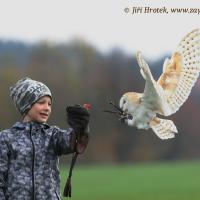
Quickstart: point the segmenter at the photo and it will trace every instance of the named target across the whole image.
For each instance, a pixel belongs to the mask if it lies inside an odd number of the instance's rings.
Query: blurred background
[[[183,0],[181,6],[178,0],[169,1],[164,5],[159,1],[113,1],[115,0],[97,2],[89,0],[83,2],[73,1],[28,1],[20,0],[16,2],[7,1],[0,5],[0,90],[1,94],[0,103],[0,129],[2,130],[12,126],[17,121],[21,120],[20,116],[11,101],[8,88],[21,78],[26,76],[43,82],[51,89],[53,96],[53,111],[49,123],[63,128],[67,128],[65,109],[67,105],[90,103],[92,105],[90,126],[91,132],[91,139],[85,154],[79,157],[78,166],[75,176],[75,183],[78,195],[74,199],[115,199],[120,198],[133,199],[133,197],[141,199],[189,199],[185,192],[189,195],[193,194],[193,200],[199,198],[199,187],[197,183],[200,178],[197,172],[199,167],[200,151],[200,125],[199,121],[200,113],[200,78],[196,83],[188,100],[177,113],[170,117],[176,125],[179,133],[173,140],[162,141],[150,130],[139,130],[120,123],[116,117],[103,112],[104,109],[110,109],[109,101],[111,100],[118,104],[120,97],[127,91],[143,92],[145,82],[140,74],[134,55],[137,49],[141,50],[150,66],[154,78],[158,79],[162,71],[162,66],[165,58],[170,57],[172,52],[176,47],[183,36],[195,28],[200,27],[199,16],[190,14],[170,14],[166,15],[146,14],[133,15],[124,12],[124,8],[136,6],[170,7],[190,7],[197,8],[197,2]],[[67,168],[63,166],[70,162],[70,156],[61,156],[62,184],[67,176]],[[157,176],[159,182],[170,183],[159,188],[172,196],[168,196],[156,193],[159,184],[152,185],[153,181]],[[131,183],[123,187],[117,179],[127,182]],[[174,187],[178,189],[180,196],[174,196]],[[119,183],[108,192],[108,186]],[[88,191],[87,184],[94,188]],[[125,176],[120,176],[124,171],[128,172]],[[173,167],[166,173],[167,166]],[[142,197],[143,191],[147,193],[146,197]],[[188,175],[188,179],[182,179],[184,175]],[[132,192],[131,185],[137,188]],[[180,182],[189,184],[180,186]],[[172,163],[163,166],[161,163]],[[93,182],[95,177],[99,182]],[[133,180],[138,180],[136,186]],[[178,160],[182,164],[176,164]],[[146,165],[150,171],[146,171]],[[191,192],[185,189],[189,187]]]
[[[0,102],[1,118],[1,130],[9,127],[16,121],[21,120],[20,116],[13,104],[9,96],[9,87],[15,83],[21,77],[27,76],[45,83],[51,89],[53,96],[53,111],[48,124],[55,124],[63,128],[67,128],[65,113],[65,109],[67,105],[90,103],[92,105],[91,114],[91,140],[86,154],[82,158],[84,163],[96,163],[94,162],[113,163],[164,160],[189,159],[198,159],[200,156],[200,136],[199,132],[200,102],[200,79],[195,86],[188,100],[177,113],[170,117],[175,123],[178,129],[179,133],[174,139],[163,141],[158,138],[151,130],[139,130],[121,123],[117,117],[103,112],[104,109],[112,109],[108,101],[113,100],[117,105],[122,94],[128,91],[133,91],[142,92],[144,87],[144,80],[140,74],[139,69],[134,56],[129,56],[119,49],[114,49],[105,54],[98,51],[98,49],[81,40],[78,40],[67,43],[58,45],[47,42],[42,42],[32,45],[25,43],[14,41],[0,41],[0,83],[1,98]],[[167,55],[163,55],[154,61],[150,62],[151,69],[155,78],[158,78],[161,73],[163,60]]]

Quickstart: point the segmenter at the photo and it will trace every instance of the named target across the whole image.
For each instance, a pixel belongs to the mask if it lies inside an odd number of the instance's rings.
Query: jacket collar
[[[31,122],[17,122],[11,127],[18,130],[30,130],[31,127],[31,130],[37,130],[35,131],[41,130],[41,129],[45,131],[45,129],[51,128],[50,127],[49,125],[45,123]]]

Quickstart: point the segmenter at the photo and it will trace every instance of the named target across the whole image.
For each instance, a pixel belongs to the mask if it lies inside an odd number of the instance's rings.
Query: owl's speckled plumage
[[[171,115],[179,110],[182,105],[187,99],[199,75],[200,69],[200,29],[195,29],[188,34],[182,39],[177,48],[172,55],[171,59],[166,59],[163,66],[163,72],[158,80],[159,81],[155,81],[151,73],[150,69],[148,65],[142,57],[140,52],[137,53],[137,60],[140,67],[140,71],[144,79],[146,80],[144,92],[142,93],[128,92],[123,95],[120,100],[120,108],[124,111],[132,115],[134,119],[126,119],[127,124],[131,126],[135,126],[140,129],[146,129],[151,128],[159,138],[166,139],[173,138],[178,131],[173,121],[159,118],[155,116],[157,113],[161,115],[167,116]]]

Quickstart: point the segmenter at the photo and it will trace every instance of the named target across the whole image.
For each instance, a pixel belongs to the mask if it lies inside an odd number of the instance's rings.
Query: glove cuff
[[[85,134],[80,136],[77,141],[76,146],[76,151],[79,155],[80,154],[84,153],[87,147],[89,140],[89,135],[90,134],[86,133]]]

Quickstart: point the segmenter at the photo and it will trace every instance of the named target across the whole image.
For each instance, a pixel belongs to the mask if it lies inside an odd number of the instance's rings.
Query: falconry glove
[[[76,105],[72,106],[68,106],[66,109],[67,117],[67,121],[70,126],[75,130],[76,134],[81,135],[79,136],[86,134],[88,130],[89,119],[90,117],[89,113],[86,108],[83,107],[79,105]]]
[[[76,162],[78,155],[78,154],[82,154],[85,150],[88,144],[89,140],[89,120],[90,116],[88,111],[87,108],[83,107],[80,105],[76,105],[72,106],[68,106],[66,109],[67,119],[68,124],[74,129],[76,136],[76,140],[75,153],[73,153],[69,174],[66,182],[63,195],[65,196],[63,197],[71,197],[72,189],[71,183],[72,171]]]

